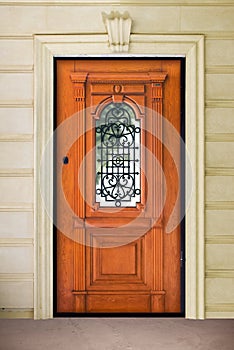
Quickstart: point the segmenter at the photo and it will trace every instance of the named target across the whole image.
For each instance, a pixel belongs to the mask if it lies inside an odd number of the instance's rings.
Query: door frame
[[[35,137],[34,148],[34,193],[35,197],[34,220],[35,233],[34,243],[34,319],[41,319],[53,318],[53,223],[48,212],[53,212],[53,147],[51,143],[43,172],[41,172],[41,161],[46,147],[53,133],[54,121],[54,57],[71,57],[75,58],[86,57],[149,57],[153,58],[180,57],[186,57],[185,79],[185,138],[186,148],[189,155],[192,168],[192,177],[193,189],[189,203],[185,203],[186,211],[185,238],[186,250],[185,275],[185,317],[192,319],[205,319],[205,304],[204,300],[205,282],[204,233],[204,35],[151,35],[132,34],[130,38],[130,48],[128,54],[110,54],[110,49],[107,44],[107,34],[95,35],[89,34],[87,35],[34,35],[35,60],[34,87],[34,133]],[[185,193],[191,181],[191,175],[185,163]],[[41,198],[41,186],[43,186],[47,198]],[[44,205],[44,201],[46,201],[47,211]]]

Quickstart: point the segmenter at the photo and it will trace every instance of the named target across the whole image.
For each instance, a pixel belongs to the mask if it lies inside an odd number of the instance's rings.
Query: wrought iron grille
[[[109,207],[120,207],[122,206],[135,207],[137,202],[140,202],[140,121],[136,119],[135,111],[126,103],[109,103],[103,110],[99,118],[96,122],[96,201],[100,203],[100,206]]]

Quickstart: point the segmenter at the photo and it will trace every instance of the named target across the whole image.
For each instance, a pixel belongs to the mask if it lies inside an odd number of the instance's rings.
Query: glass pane
[[[100,116],[100,119],[96,121],[96,202],[100,202],[100,207],[135,207],[137,202],[140,202],[140,120],[137,120],[134,110],[127,103],[109,103],[103,110]]]

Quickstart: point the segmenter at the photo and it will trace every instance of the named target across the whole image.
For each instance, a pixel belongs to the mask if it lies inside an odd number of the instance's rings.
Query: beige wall
[[[108,0],[89,2],[69,1],[36,1],[19,1],[0,2],[0,153],[1,157],[0,170],[0,308],[6,308],[0,312],[0,316],[9,315],[32,316],[33,306],[33,243],[34,237],[33,214],[33,86],[33,34],[100,33],[106,32],[101,17],[101,11],[119,10],[121,12],[128,10],[133,20],[132,33],[177,34],[205,34],[205,60],[206,72],[205,78],[206,94],[205,98],[206,146],[206,214],[205,218],[206,250],[206,286],[205,291],[206,317],[234,317],[234,170],[234,1],[193,0],[141,1],[145,6],[137,6],[137,1],[117,1],[121,6],[108,5]]]

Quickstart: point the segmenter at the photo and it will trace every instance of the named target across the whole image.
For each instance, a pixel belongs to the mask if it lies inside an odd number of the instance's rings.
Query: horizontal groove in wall
[[[33,135],[31,134],[0,134],[0,142],[32,142],[33,140]]]
[[[182,31],[176,31],[172,32],[158,31],[157,35],[167,36],[172,35],[184,36],[188,35],[197,36],[205,36],[206,40],[213,39],[217,40],[217,38],[221,40],[230,39],[234,39],[234,32],[223,32],[205,31],[201,32],[193,31],[195,32],[189,31],[184,30]],[[78,40],[76,39],[77,43],[91,42],[100,43],[106,42],[107,32],[103,29],[94,33],[86,32],[81,32],[79,35]],[[138,36],[144,36],[144,40],[146,36],[154,36],[154,33],[150,32],[139,32],[136,30],[131,33],[130,42],[135,42],[135,38],[142,39]],[[75,36],[77,37],[77,32],[70,32],[68,33],[63,33],[64,37],[68,37]],[[38,37],[44,37],[46,42],[46,36],[54,35],[50,33],[47,34],[43,33],[34,34]],[[7,36],[9,38],[17,38],[17,33],[12,33]],[[193,41],[187,39],[186,43],[187,42],[191,42],[193,45]],[[86,35],[90,36],[92,33],[92,38],[87,38]],[[173,37],[171,42],[176,42],[176,37],[174,40]],[[94,40],[93,37],[98,38],[98,40]],[[160,42],[160,40],[158,41],[155,40],[155,42]],[[171,43],[168,40],[167,43]],[[97,55],[92,55],[95,56]]]
[[[205,173],[206,176],[234,176],[234,168],[219,168],[213,167],[215,168],[206,168]]]
[[[206,100],[205,105],[206,108],[234,108],[234,100]]]
[[[34,316],[34,310],[32,309],[24,309],[6,308],[0,308],[0,318],[5,319],[18,319],[16,318],[23,319],[32,319]]]
[[[0,169],[0,177],[33,177],[34,173],[34,170],[32,169]]]
[[[85,0],[69,0],[64,2],[56,0],[53,1],[49,0],[26,0],[22,1],[12,0],[7,1],[2,1],[0,4],[2,6],[13,6],[11,5],[17,6],[57,6],[97,6],[112,5],[110,6],[118,5],[122,6],[127,5],[132,6],[130,5],[139,6],[182,6],[186,7],[197,6],[209,6],[207,7],[214,6],[234,6],[233,2],[229,1],[222,2],[218,1],[192,1],[188,2],[182,1],[177,2],[169,0],[165,1],[159,1],[125,0],[120,0],[122,1],[117,0],[101,1],[89,0],[83,1]]]
[[[206,236],[205,240],[206,244],[234,244],[234,234],[232,235],[210,235]],[[234,229],[233,227],[233,231],[234,233]]]
[[[159,31],[158,30],[157,35],[179,35],[177,36],[184,35],[205,36],[206,40],[230,40],[234,39],[234,32],[224,32],[204,31],[200,32],[194,31],[188,31],[184,30],[182,31],[177,31],[171,32]],[[130,39],[130,43],[132,42],[139,42],[139,40],[137,41],[135,36],[142,35],[146,37],[147,36],[152,36],[153,34],[149,32],[143,32],[145,33],[134,31],[136,32],[132,32]],[[176,37],[175,39],[171,41],[167,41],[167,43],[177,42],[176,41]],[[151,41],[151,43],[161,42],[157,40],[156,40],[155,41]],[[192,45],[192,43],[194,42],[190,41]],[[188,41],[185,42],[189,42],[189,39]],[[102,33],[105,34],[107,33]]]
[[[207,74],[234,74],[234,65],[223,65],[225,66],[219,65],[216,65],[212,66],[207,66],[205,71],[206,71]]]
[[[33,108],[33,102],[32,100],[22,101],[1,101],[0,99],[0,108]]]
[[[212,134],[206,134],[205,139],[206,142],[234,142],[234,134],[232,133],[214,133]]]
[[[0,65],[0,73],[33,73],[33,66],[21,65],[17,66],[15,65],[9,66],[5,65],[7,66]]]
[[[206,40],[223,40],[228,39],[226,40],[232,39],[230,40],[234,39],[234,32],[230,31],[231,32],[217,32],[213,31],[215,32],[210,32],[210,33],[206,35]]]
[[[234,278],[234,271],[233,269],[227,270],[208,269],[207,271],[206,269],[205,277],[208,278]]]
[[[0,202],[0,212],[32,212],[33,210],[33,203],[17,203],[19,204],[13,203],[9,203],[1,204]]]
[[[54,43],[56,36],[61,37],[61,35],[64,39],[64,43],[59,39],[58,38],[58,43],[62,45],[63,43],[65,44],[68,42],[77,43],[75,44],[84,43],[90,43],[92,44],[103,43],[107,44],[107,41],[108,35],[103,26],[103,30],[99,31],[94,32],[96,33],[86,32],[80,32],[78,35],[76,31],[61,34],[47,33],[39,33],[32,36],[37,40],[38,38],[40,43],[48,43],[46,44]],[[80,54],[74,55],[74,53],[72,57],[78,57],[76,56],[83,57],[87,57],[87,55],[88,54]],[[89,54],[88,56],[91,56],[96,57],[96,56],[100,57],[100,54]],[[14,33],[10,35],[14,36]],[[52,41],[49,40],[51,39]]]
[[[32,42],[34,35],[35,34],[22,34],[24,35],[19,34],[15,33],[17,34],[5,35],[0,35],[0,40],[31,40]]]
[[[221,311],[230,312],[234,312],[234,303],[219,303],[215,304],[207,304],[206,307],[206,311],[209,312],[223,312]]]
[[[234,210],[234,201],[223,202],[221,201],[214,201],[210,202],[206,202],[205,207],[208,210]]]
[[[182,31],[184,32],[178,31],[179,32],[176,31],[172,33],[166,32],[158,32],[158,34],[165,35],[171,35],[169,34],[178,35],[205,35],[207,41],[208,40],[230,40],[234,39],[234,32],[228,31],[230,32],[224,32],[226,31],[221,32],[211,31],[196,32],[192,33],[191,31]],[[19,35],[16,33],[10,33],[12,34],[4,35],[0,36],[0,40],[33,40],[35,34],[28,34]],[[152,35],[152,33],[141,33],[135,32],[131,35],[137,34],[144,35]],[[72,35],[76,35],[78,34],[74,32],[70,32],[72,33],[63,34],[68,36]],[[96,35],[105,34],[106,36],[106,32],[101,32],[99,33],[95,33],[92,35]],[[40,34],[36,34],[37,35],[46,36],[45,32]],[[82,32],[81,35],[86,35],[86,34],[90,35],[90,33],[88,33]],[[54,33],[50,33],[49,36],[50,34],[52,35]],[[3,3],[0,3],[0,7],[1,5]],[[159,6],[158,4],[154,6]],[[221,6],[226,6],[222,4]],[[87,5],[86,2],[85,5]]]
[[[9,281],[17,282],[18,281],[33,281],[34,277],[34,274],[32,273],[0,273],[0,282]]]
[[[31,238],[0,238],[0,247],[21,247],[32,246],[34,242],[35,241]]]
[[[0,71],[1,75],[8,74],[8,75],[12,73],[17,74],[23,74],[21,73],[23,72],[20,71],[8,70],[10,71],[3,69],[5,70]],[[30,73],[32,76],[33,71],[32,70],[30,71],[26,69],[26,71],[24,72],[22,73],[28,73]]]

